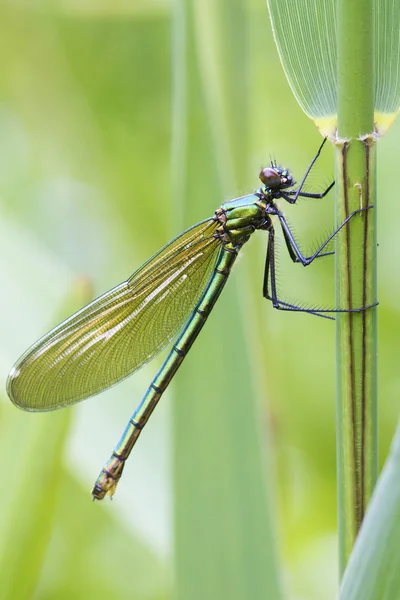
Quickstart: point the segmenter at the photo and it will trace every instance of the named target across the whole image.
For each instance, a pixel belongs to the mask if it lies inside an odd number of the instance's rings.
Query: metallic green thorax
[[[221,222],[221,239],[227,242],[231,242],[233,246],[240,247],[246,242],[254,231],[261,228],[266,229],[270,226],[270,217],[266,214],[267,204],[266,200],[269,200],[269,191],[265,188],[261,188],[258,193],[241,197],[223,204],[216,212],[215,217]]]

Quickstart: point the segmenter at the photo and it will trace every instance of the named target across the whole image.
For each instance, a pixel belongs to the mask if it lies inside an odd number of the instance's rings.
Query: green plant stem
[[[274,542],[273,521],[269,511],[269,497],[265,475],[264,452],[258,407],[259,392],[254,362],[243,357],[248,331],[258,329],[257,321],[243,310],[233,286],[229,286],[213,311],[214,326],[206,327],[194,345],[184,369],[174,383],[177,398],[173,410],[174,443],[175,521],[175,597],[179,600],[266,598],[281,599],[282,593]],[[201,214],[214,214],[216,199],[226,197],[225,185],[237,185],[236,176],[243,172],[248,125],[247,93],[242,92],[248,69],[246,46],[246,6],[244,1],[210,0],[202,3],[180,0],[176,5],[175,69],[185,69],[175,75],[174,165],[178,172],[175,177],[175,199],[177,212],[185,213],[185,223],[196,222]]]
[[[338,135],[336,159],[337,222],[341,222],[355,210],[374,204],[374,208],[356,215],[338,239],[336,253],[337,305],[343,308],[356,308],[373,304],[376,300],[376,155],[373,135],[374,84],[373,75],[373,0],[337,0],[338,46]],[[338,492],[340,573],[344,570],[376,481],[377,473],[377,376],[376,307],[357,313],[338,314],[337,322],[337,373],[338,381],[337,396],[338,418]]]

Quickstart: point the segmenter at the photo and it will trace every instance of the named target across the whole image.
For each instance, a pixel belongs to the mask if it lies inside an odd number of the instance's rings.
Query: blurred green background
[[[1,372],[0,435],[3,487],[0,499],[0,598],[31,598],[166,599],[278,597],[254,576],[278,556],[281,582],[287,599],[334,599],[337,587],[335,412],[335,331],[333,323],[306,315],[275,312],[261,295],[266,239],[261,233],[245,248],[220,301],[190,355],[150,421],[125,470],[113,502],[91,503],[90,488],[159,364],[158,359],[115,388],[72,409],[44,415],[23,414],[11,405],[3,388],[13,362],[35,340],[73,310],[130,275],[165,242],[195,222],[209,216],[224,201],[258,188],[258,170],[274,156],[300,177],[321,142],[320,134],[299,108],[284,77],[275,48],[264,0],[170,4],[165,0],[124,1],[64,0],[26,2],[0,3],[0,215],[1,274],[0,363]],[[400,128],[398,122],[379,146],[379,393],[380,463],[385,459],[399,413],[398,334],[400,327],[398,159]],[[334,261],[311,267],[309,273],[281,257],[280,269],[285,297],[307,303],[328,304]],[[333,197],[284,208],[306,250],[333,228]],[[313,189],[321,190],[333,177],[333,150],[328,147],[312,177]],[[264,548],[275,539],[275,551]]]

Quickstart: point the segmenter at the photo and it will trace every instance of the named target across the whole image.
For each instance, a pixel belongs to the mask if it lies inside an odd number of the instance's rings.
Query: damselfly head
[[[261,170],[259,177],[263,184],[268,188],[275,190],[285,188],[292,186],[294,182],[291,174],[289,170],[283,168],[278,166],[274,162],[274,164]]]

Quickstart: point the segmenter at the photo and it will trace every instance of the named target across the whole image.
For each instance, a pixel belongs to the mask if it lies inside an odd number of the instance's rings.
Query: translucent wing
[[[213,235],[219,224],[213,220],[208,220],[194,226],[173,240],[151,258],[125,282],[113,288],[64,321],[34,344],[17,362],[10,373],[7,383],[8,394],[15,404],[26,410],[41,411],[64,407],[101,392],[134,372],[156,355],[177,333],[199,299],[211,274],[221,244]]]

